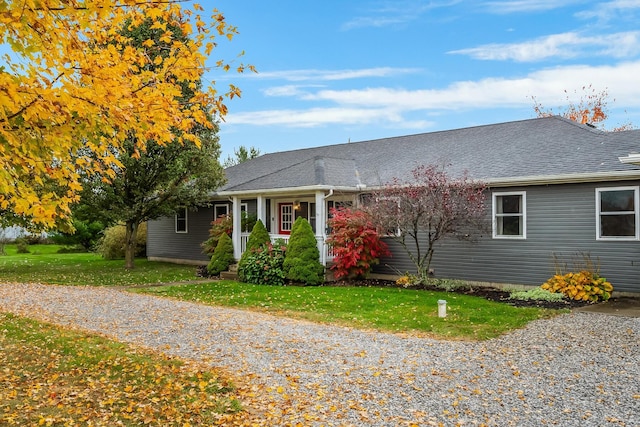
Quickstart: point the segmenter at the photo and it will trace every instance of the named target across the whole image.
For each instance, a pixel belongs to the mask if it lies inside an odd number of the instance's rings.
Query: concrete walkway
[[[575,310],[577,311],[608,314],[611,315],[627,317],[640,317],[640,297],[618,297],[611,300],[598,304],[585,306]]]

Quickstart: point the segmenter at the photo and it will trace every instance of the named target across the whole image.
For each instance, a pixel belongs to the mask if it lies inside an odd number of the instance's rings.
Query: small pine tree
[[[298,217],[293,225],[287,249],[283,266],[286,278],[290,280],[304,283],[308,285],[317,285],[324,282],[324,268],[320,261],[320,255],[314,233],[308,221],[302,217]]]
[[[235,260],[234,258],[233,243],[230,237],[226,233],[222,233],[220,236],[212,257],[207,267],[209,274],[216,276],[220,274],[222,271],[226,271]]]
[[[249,236],[244,253],[242,255],[240,260],[238,264],[238,271],[239,277],[241,281],[246,281],[243,273],[244,264],[245,266],[247,258],[250,255],[253,249],[258,249],[267,243],[271,242],[269,234],[261,220],[257,220]]]

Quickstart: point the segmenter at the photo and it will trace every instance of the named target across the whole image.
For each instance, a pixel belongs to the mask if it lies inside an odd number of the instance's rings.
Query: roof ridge
[[[591,124],[586,124],[578,123],[577,121],[569,119],[560,115],[554,115],[548,116],[543,118],[554,118],[577,127],[581,129],[589,131],[596,134],[605,134],[610,133],[597,128]]]
[[[351,145],[373,143],[384,141],[403,139],[425,135],[434,135],[446,133],[452,133],[482,128],[502,126],[534,121],[551,120],[559,120],[577,127],[583,130],[587,130],[596,134],[605,134],[610,133],[585,125],[584,125],[558,115],[551,115],[553,116],[538,117],[516,120],[505,122],[482,124],[452,129],[445,129],[411,134],[401,135],[365,140],[344,142],[341,143],[320,145],[313,147],[309,147],[266,153],[259,157],[264,157],[289,153],[299,152],[301,153],[316,150],[321,150],[330,147],[341,147]],[[342,157],[338,157],[317,155],[321,157],[347,160],[355,160]]]

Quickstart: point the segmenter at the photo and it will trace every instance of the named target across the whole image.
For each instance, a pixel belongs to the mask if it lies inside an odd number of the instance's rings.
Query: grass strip
[[[331,323],[360,328],[397,332],[421,333],[441,338],[471,340],[486,340],[524,326],[532,320],[551,317],[559,311],[536,308],[519,308],[477,297],[444,292],[374,287],[334,287],[330,286],[310,287],[285,286],[281,287],[248,284],[231,281],[217,281],[212,283],[175,286],[164,286],[136,289],[131,291],[157,295],[208,304],[255,310],[318,322]],[[438,317],[438,300],[447,300],[447,314],[445,318]]]
[[[167,283],[188,281],[197,279],[194,266],[155,262],[151,262],[145,259],[136,259],[134,270],[125,270],[123,260],[106,260],[97,254],[89,253],[78,253],[60,254],[56,253],[58,246],[54,245],[38,245],[30,246],[31,254],[16,254],[12,245],[8,245],[6,251],[8,255],[0,257],[0,282],[39,283],[71,285],[114,286],[126,286],[159,283]]]

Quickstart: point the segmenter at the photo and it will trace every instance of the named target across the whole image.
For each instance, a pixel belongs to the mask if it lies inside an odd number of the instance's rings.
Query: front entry
[[[294,212],[293,203],[279,203],[279,222],[278,226],[279,230],[279,234],[289,235],[291,232],[294,220]]]

